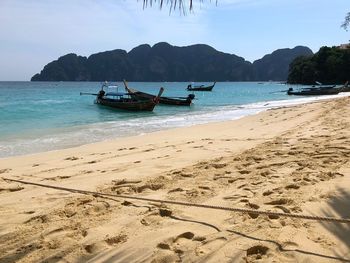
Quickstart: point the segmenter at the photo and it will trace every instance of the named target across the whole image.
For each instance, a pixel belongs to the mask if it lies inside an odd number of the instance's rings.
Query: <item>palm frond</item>
[[[343,27],[347,32],[350,25],[350,13],[349,11],[345,17],[345,19],[342,25],[340,26]]]
[[[180,12],[186,13],[186,10],[188,10],[192,11],[194,7],[193,3],[194,5],[195,0],[143,0],[143,8],[145,8],[148,6],[152,7],[154,5],[158,5],[161,10],[165,4],[166,5],[170,6],[170,12],[174,10],[179,9]],[[197,2],[201,3],[205,1],[206,0],[197,0]],[[218,0],[215,0],[216,3],[216,5]],[[213,0],[207,0],[211,2]],[[188,7],[187,5],[186,3],[188,3]]]

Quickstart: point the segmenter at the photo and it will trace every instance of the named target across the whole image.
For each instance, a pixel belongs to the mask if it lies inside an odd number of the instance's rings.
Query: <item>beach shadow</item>
[[[5,253],[1,255],[0,256],[0,262],[8,263],[17,262],[27,258],[30,254],[34,252],[38,249],[38,245],[36,241],[36,238],[29,238],[25,243],[25,244],[18,246],[14,245],[10,245],[10,252],[8,251],[0,251],[0,253]],[[2,244],[4,244],[3,241],[5,235],[0,237],[1,243]]]
[[[322,216],[334,217],[334,213],[338,218],[343,218],[350,219],[350,212],[349,208],[350,198],[350,192],[343,188],[337,188],[337,195],[328,199],[327,204],[332,208],[322,209]],[[333,222],[326,222],[322,221],[321,224],[322,226],[337,237],[341,241],[342,241],[347,248],[350,248],[350,224]]]
[[[304,250],[300,249],[288,249],[284,248],[281,244],[274,240],[260,238],[252,236],[252,235],[233,230],[225,230],[231,233],[233,233],[242,237],[261,242],[265,242],[270,243],[276,246],[280,252],[291,252],[303,254],[305,255],[319,257],[332,260],[337,260],[343,262],[350,262],[350,259],[347,259],[340,256],[331,256]]]
[[[152,256],[152,252],[142,248],[126,248],[128,249],[119,250],[114,253],[110,251],[103,252],[97,255],[90,259],[92,261],[97,261],[105,263],[120,262],[147,262],[151,260]],[[312,257],[317,257],[330,260],[335,260],[341,262],[350,262],[350,260],[339,256],[331,256],[327,255],[304,250],[300,249],[288,249],[284,248],[281,244],[274,240],[259,238],[254,236],[250,233],[248,234],[234,230],[224,230],[238,236],[238,238],[244,238],[260,242],[264,242],[269,243],[275,246],[280,252],[284,252],[286,253],[290,252],[297,253]],[[231,258],[232,262],[236,262],[235,260],[239,261],[243,255],[236,254]],[[171,216],[175,220],[203,223],[193,220],[189,220],[175,217]],[[209,259],[215,256],[216,251],[206,256],[204,260]],[[205,225],[209,225],[218,231],[220,230],[216,227],[204,222]],[[84,262],[85,259],[82,258],[77,261],[80,262]],[[233,241],[235,238],[227,240],[228,242]]]
[[[103,252],[87,261],[86,259],[79,259],[77,262],[81,263],[90,262],[113,263],[122,262],[151,262],[152,252],[146,253],[148,252],[144,249],[140,248],[129,248],[111,254],[110,251]]]

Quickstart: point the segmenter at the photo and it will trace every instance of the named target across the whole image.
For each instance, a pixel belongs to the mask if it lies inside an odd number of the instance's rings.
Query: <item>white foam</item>
[[[259,112],[274,108],[293,106],[310,102],[343,97],[350,96],[349,92],[340,94],[327,96],[291,98],[287,100],[269,101],[254,103],[243,105],[231,105],[212,108],[206,108],[206,111],[202,110],[179,113],[174,116],[155,116],[144,118],[127,119],[74,127],[64,128],[57,130],[53,130],[48,134],[38,137],[32,136],[23,138],[12,138],[6,141],[0,141],[0,157],[6,157],[16,155],[20,155],[59,149],[71,147],[126,136],[140,135],[151,132],[160,130],[206,123],[238,119],[245,116],[259,113]]]

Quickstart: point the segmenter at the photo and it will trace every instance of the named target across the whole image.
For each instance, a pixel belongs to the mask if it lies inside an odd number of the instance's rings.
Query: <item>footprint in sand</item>
[[[227,239],[224,237],[218,237],[207,240],[204,240],[200,242],[204,245],[201,245],[195,249],[195,253],[199,256],[203,256],[214,252],[218,250],[223,244],[227,242]],[[194,241],[197,238],[193,238]]]
[[[184,189],[180,188],[176,188],[169,190],[168,193],[179,192],[181,192],[186,191]]]
[[[152,159],[155,159],[166,158],[170,156],[171,155],[166,155],[162,156],[159,156],[155,158]]]
[[[174,240],[174,242],[176,242],[180,240],[182,238],[186,239],[191,240],[194,238],[195,234],[191,232],[185,232],[177,236]]]
[[[83,174],[89,174],[95,172],[91,170],[83,170],[78,173]]]
[[[58,177],[53,177],[43,178],[42,182],[43,181],[46,180],[53,181],[57,181],[67,179],[72,177],[70,176],[56,176]]]
[[[93,164],[101,161],[97,160],[93,160],[86,163],[89,164]]]
[[[49,219],[48,215],[37,215],[39,216],[35,216],[29,219],[24,222],[26,224],[35,224],[33,225],[40,223],[47,223]]]
[[[271,205],[282,205],[291,204],[293,201],[291,199],[283,198],[279,198],[281,199],[272,200],[274,201],[267,202],[264,204]]]
[[[250,174],[251,172],[252,171],[244,170],[239,170],[238,172],[241,174]]]
[[[247,184],[243,184],[238,186],[237,185],[237,189],[240,189],[246,186],[247,186]]]
[[[256,210],[260,208],[260,206],[256,204],[248,202],[246,205],[247,207],[252,209],[256,209]]]
[[[195,149],[200,148],[204,148],[204,146],[194,146],[193,148]]]
[[[193,174],[189,172],[183,171],[175,171],[171,173],[174,175],[178,175],[182,177],[188,178],[190,177],[194,177],[194,174]]]
[[[229,164],[225,163],[215,163],[211,164],[212,167],[216,169],[220,169],[225,167]]]
[[[151,225],[155,226],[160,225],[163,220],[160,218],[163,217],[171,217],[172,215],[172,210],[168,209],[170,208],[164,207],[158,208],[158,210],[154,210],[153,208],[149,207],[148,208],[148,212],[146,212],[146,216],[142,219],[141,219],[140,223],[145,226],[149,226]],[[136,206],[132,204],[130,204],[133,206]]]
[[[255,259],[262,259],[262,255],[263,256],[267,255],[267,253],[269,249],[268,247],[261,245],[255,245],[255,246],[248,248],[246,252],[247,257],[255,257]]]
[[[0,169],[0,174],[7,173],[13,169],[6,168],[4,169]]]
[[[162,183],[148,182],[143,185],[137,186],[132,186],[131,188],[134,192],[141,193],[147,190],[157,191],[158,190],[163,188],[164,187],[164,183]]]
[[[0,186],[0,193],[3,192],[14,192],[19,191],[24,189],[24,187],[16,185],[10,185],[8,186]]]
[[[264,192],[263,191],[263,196],[268,196],[274,193],[272,192],[274,191],[268,190]]]
[[[248,196],[243,194],[234,194],[232,195],[231,195],[223,197],[224,200],[236,200],[242,198],[248,198]],[[246,200],[248,201],[248,199],[243,199]]]
[[[107,246],[106,242],[101,241],[99,242],[98,242],[90,244],[84,246],[85,251],[90,254],[95,254],[104,250],[106,250]]]
[[[177,256],[181,256],[184,252],[183,248],[187,249],[192,246],[197,242],[195,241],[200,242],[205,240],[205,237],[200,237],[196,238],[194,233],[190,232],[185,232],[173,238],[168,238],[168,239],[162,242],[158,243],[157,248],[163,250],[168,250],[166,251],[175,253],[173,255],[177,254]],[[160,261],[163,262],[169,262],[167,261]]]
[[[62,176],[64,175],[56,177],[61,180],[71,178],[71,176],[66,175],[68,176]]]
[[[156,150],[152,148],[148,149],[147,149],[142,152],[148,152]]]
[[[127,148],[121,148],[117,149],[117,151],[120,151],[127,150]]]
[[[296,184],[290,184],[286,186],[285,185],[285,189],[299,189],[300,187],[300,185]]]
[[[78,160],[81,158],[74,156],[70,156],[72,157],[68,157],[63,160],[68,160],[73,161]]]
[[[111,246],[115,246],[115,245],[123,243],[127,241],[128,237],[126,234],[118,234],[118,235],[110,237],[109,236],[104,240],[107,244]]]

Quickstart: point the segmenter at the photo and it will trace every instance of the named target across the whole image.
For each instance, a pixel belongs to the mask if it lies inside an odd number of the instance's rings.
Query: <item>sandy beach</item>
[[[0,177],[44,184],[100,192],[213,205],[329,217],[350,218],[350,97],[270,110],[237,120],[169,130],[82,146],[74,148],[23,156],[0,159]],[[241,213],[115,198],[105,198],[10,182],[0,179],[0,262],[256,262],[350,262],[350,224]]]

